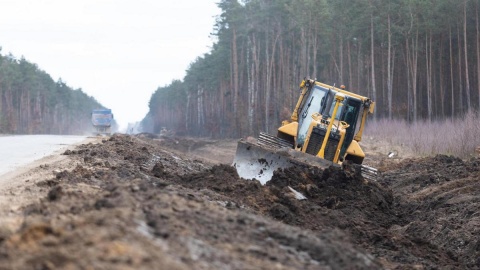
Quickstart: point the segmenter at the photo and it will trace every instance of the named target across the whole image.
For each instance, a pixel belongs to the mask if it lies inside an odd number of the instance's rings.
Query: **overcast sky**
[[[37,64],[39,68],[50,74],[56,82],[60,77],[66,84],[75,89],[80,88],[108,108],[112,108],[116,121],[125,129],[128,123],[142,120],[148,111],[148,102],[152,94],[158,87],[168,85],[173,79],[183,79],[186,70],[191,62],[209,51],[214,41],[210,35],[213,30],[216,16],[220,13],[215,0],[29,0],[0,0],[1,13],[0,18],[0,42],[2,56],[11,53],[18,58],[24,56],[27,61]]]

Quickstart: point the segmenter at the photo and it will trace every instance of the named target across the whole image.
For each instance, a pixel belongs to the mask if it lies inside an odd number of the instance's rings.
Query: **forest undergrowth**
[[[451,155],[463,158],[467,158],[478,155],[480,150],[480,112],[472,111],[467,113],[462,117],[431,121],[425,120],[421,120],[414,123],[410,123],[404,120],[393,119],[395,120],[382,119],[370,121],[366,130],[366,135],[392,144],[407,148],[417,155],[422,156],[429,156],[439,154]]]

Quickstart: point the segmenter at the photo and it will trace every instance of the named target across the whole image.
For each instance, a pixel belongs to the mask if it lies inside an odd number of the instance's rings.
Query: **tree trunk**
[[[470,88],[469,75],[468,60],[467,39],[467,12],[466,14],[467,4],[468,0],[464,0],[464,26],[463,30],[464,34],[464,44],[465,70],[466,90],[465,88],[466,93],[467,105],[467,111],[471,111],[471,103]]]
[[[462,73],[462,57],[461,48],[462,48],[461,44],[460,33],[460,29],[457,24],[457,31],[458,51],[458,70],[459,92],[458,90],[459,98],[459,107],[460,113],[463,113],[464,111],[464,101],[463,97],[464,91],[463,92]]]
[[[453,118],[455,114],[455,104],[454,85],[454,80],[453,65],[454,67],[453,58],[453,54],[452,37],[451,28],[450,26],[449,33],[449,42],[450,62],[450,72],[451,92],[451,117]]]
[[[388,19],[387,23],[388,31],[388,45],[387,52],[388,50],[387,57],[387,89],[388,111],[388,119],[392,120],[392,95],[393,89],[392,91],[393,85],[392,86],[393,78],[392,80],[393,73],[393,69],[391,61],[392,59],[392,54],[391,52],[392,48],[391,39],[392,35],[391,28],[390,14],[388,14]]]
[[[477,62],[477,85],[478,91],[478,108],[476,109],[480,110],[480,37],[479,32],[480,34],[479,28],[479,24],[478,5],[478,1],[476,1],[476,42]]]
[[[426,51],[425,58],[426,68],[427,90],[427,113],[429,121],[432,121],[432,80],[431,59],[431,50],[432,52],[431,43],[431,32],[429,37],[428,33],[425,38],[425,53]]]
[[[270,107],[272,89],[271,84],[274,66],[274,62],[277,43],[279,37],[279,33],[277,33],[271,45],[272,46],[271,50],[272,52],[271,57],[269,56],[268,49],[268,41],[266,46],[267,68],[266,85],[265,90],[266,94],[265,103],[265,130],[267,133],[269,132],[271,108]]]
[[[313,42],[312,46],[313,46],[312,56],[313,58],[313,70],[312,75],[314,78],[318,77],[317,70],[317,51],[318,37],[316,33],[317,33],[317,23],[315,20],[315,24],[314,31],[312,34]]]
[[[187,100],[186,104],[185,123],[185,127],[184,127],[187,133],[190,134],[191,130],[189,129],[190,125],[190,117],[191,99],[191,92],[189,91],[187,91]]]
[[[265,44],[265,61],[267,65],[266,68],[265,85],[264,89],[265,95],[265,104],[264,115],[265,119],[264,123],[263,130],[268,133],[269,131],[269,122],[270,100],[271,82],[270,80],[272,71],[270,63],[270,55],[269,48],[270,50],[269,39],[270,41],[269,36],[270,36],[268,30],[266,31]],[[273,59],[273,54],[271,58]]]
[[[407,121],[411,123],[412,117],[412,100],[411,95],[412,91],[411,78],[410,73],[411,75],[410,55],[410,51],[408,37],[405,40],[405,61],[407,77]]]
[[[352,69],[351,48],[351,43],[349,40],[347,43],[347,58],[348,64],[349,80],[347,85],[346,83],[347,88],[351,90],[348,91],[352,91],[353,86]],[[357,90],[358,92],[358,89]]]
[[[373,13],[371,16],[371,60],[371,78],[372,100],[376,101],[376,95],[375,76],[375,71],[374,47],[374,30],[373,17]],[[374,112],[374,119],[376,119],[376,115]]]
[[[360,82],[361,84],[361,76],[363,69],[364,65],[363,64],[363,59],[361,55],[361,49],[362,41],[361,43],[359,39],[358,41],[357,60],[357,81],[356,90],[357,88],[360,94],[365,94],[361,92],[361,89],[364,89],[364,87],[361,87]]]
[[[340,38],[339,47],[339,53],[340,69],[340,73],[339,84],[345,84],[344,77],[344,63],[343,65],[344,59],[344,52],[343,46],[344,48],[343,41],[343,31],[341,31],[339,38]]]
[[[238,102],[239,94],[239,71],[238,58],[237,45],[236,30],[234,27],[232,30],[232,55],[233,77],[233,114],[236,132],[240,131],[239,130],[239,127],[237,118],[238,112],[238,108],[239,100]]]
[[[307,56],[307,51],[306,32],[305,34],[306,31],[303,27],[300,31],[301,36],[300,37],[300,41],[301,47],[300,51],[301,55],[300,68],[300,72],[301,76],[308,76]]]
[[[203,130],[203,126],[205,122],[205,113],[203,103],[203,96],[204,90],[202,86],[198,84],[197,89],[197,134],[195,135],[202,135],[198,133],[201,133]]]
[[[253,134],[254,111],[255,105],[255,75],[256,73],[254,60],[256,56],[256,46],[255,35],[253,34],[248,37],[247,50],[247,55],[246,59],[247,63],[247,78],[248,106],[247,110],[248,120],[248,133]]]
[[[412,96],[413,122],[417,122],[418,117],[417,104],[417,78],[418,64],[417,66],[418,60],[418,31],[417,29],[414,39],[413,36],[411,41],[412,43],[411,48],[406,48],[411,51],[409,55],[410,55],[409,59],[411,76]],[[408,44],[408,37],[407,40],[407,47],[411,47]]]
[[[444,43],[445,42],[441,42],[440,48],[439,65],[439,73],[440,93],[440,102],[441,114],[441,118],[445,118],[445,88],[444,81],[445,83],[444,74],[444,65],[443,61],[444,53]],[[442,41],[445,39],[444,38],[443,34],[441,39]]]
[[[417,30],[415,38],[415,45],[413,46],[414,50],[413,59],[414,57],[413,64],[414,65],[412,69],[413,70],[412,83],[413,97],[412,95],[413,101],[414,116],[414,120],[416,123],[418,119],[417,92],[417,82],[418,76],[417,78],[418,70],[418,30]]]

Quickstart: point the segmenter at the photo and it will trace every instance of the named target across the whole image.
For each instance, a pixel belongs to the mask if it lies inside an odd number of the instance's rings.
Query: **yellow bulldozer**
[[[359,144],[361,140],[368,114],[374,113],[375,104],[371,99],[345,90],[343,86],[339,88],[305,78],[300,85],[301,93],[291,116],[290,120],[285,120],[278,129],[276,136],[261,132],[257,140],[242,139],[238,142],[236,154],[233,165],[241,178],[248,179],[258,179],[263,185],[271,179],[275,170],[295,166],[313,166],[324,168],[331,166],[340,166],[344,163],[357,164],[366,178],[374,178],[376,174],[376,169],[361,164],[366,156]]]

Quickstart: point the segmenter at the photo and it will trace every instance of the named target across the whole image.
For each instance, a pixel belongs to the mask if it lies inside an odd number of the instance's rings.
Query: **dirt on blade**
[[[378,154],[383,172],[377,182],[365,180],[355,169],[348,167],[344,171],[333,166],[325,170],[292,168],[275,172],[273,178],[266,184],[240,179],[231,164],[236,145],[234,141],[222,141],[151,136],[143,134],[138,136],[116,135],[95,143],[85,144],[64,153],[70,163],[61,168],[47,167],[50,171],[57,170],[51,177],[33,180],[16,191],[19,196],[33,191],[42,198],[9,213],[17,220],[18,227],[6,222],[0,224],[0,269],[207,269],[474,269],[480,267],[480,170],[478,158],[465,161],[445,156],[391,162]]]

